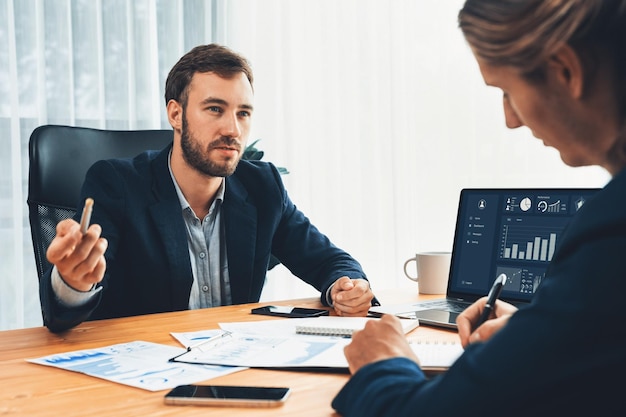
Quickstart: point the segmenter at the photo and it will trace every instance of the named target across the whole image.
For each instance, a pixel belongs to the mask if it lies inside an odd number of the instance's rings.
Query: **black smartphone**
[[[255,308],[251,310],[251,314],[258,314],[283,317],[298,318],[325,316],[329,315],[329,311],[325,309],[306,308],[289,306],[268,306]]]
[[[166,394],[164,398],[165,404],[174,405],[198,405],[221,406],[262,407],[273,407],[281,405],[285,402],[290,393],[290,388],[282,387],[235,386],[207,385],[182,385],[176,387]]]

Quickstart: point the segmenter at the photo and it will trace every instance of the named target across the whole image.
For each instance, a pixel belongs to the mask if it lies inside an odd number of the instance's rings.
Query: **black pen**
[[[174,357],[169,359],[169,362],[176,362],[179,357],[184,355],[190,352],[194,349],[201,347],[205,347],[208,345],[212,345],[216,342],[226,337],[232,336],[232,332],[228,331],[222,331],[222,332],[196,344],[188,346],[184,352]]]
[[[488,294],[488,298],[485,305],[482,313],[479,319],[474,328],[477,328],[484,323],[488,319],[492,312],[495,306],[496,301],[498,298],[506,281],[507,277],[506,274],[502,273],[496,279],[493,284],[493,285]]]

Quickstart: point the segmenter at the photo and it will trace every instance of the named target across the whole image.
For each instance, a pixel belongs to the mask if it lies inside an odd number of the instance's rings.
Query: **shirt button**
[[[203,287],[202,285],[202,290],[203,292],[207,292],[209,289],[210,288],[206,285],[204,285]]]
[[[202,251],[199,255],[200,258],[203,259],[205,258],[206,254],[203,252]]]

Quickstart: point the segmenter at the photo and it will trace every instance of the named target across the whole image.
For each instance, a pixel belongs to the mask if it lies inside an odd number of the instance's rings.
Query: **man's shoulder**
[[[248,173],[253,172],[270,174],[277,170],[272,163],[263,161],[253,160],[243,160],[243,159],[239,161],[235,174],[242,173]]]
[[[601,224],[605,224],[618,222],[622,223],[626,218],[626,211],[622,210],[626,202],[626,172],[622,172],[619,176],[614,177],[604,188],[599,191],[586,202],[574,218],[573,221],[589,222],[597,226]]]
[[[147,150],[133,157],[125,158],[116,158],[101,160],[92,165],[87,174],[86,179],[86,183],[95,184],[100,184],[101,187],[111,187],[116,188],[121,187],[131,190],[136,190],[140,188],[152,188],[155,183],[166,184],[170,177],[167,165],[167,154],[166,150]]]
[[[116,158],[106,160],[112,164],[122,166],[125,165],[141,165],[152,162],[154,160],[164,151],[162,150],[146,150],[132,157]]]
[[[280,175],[276,167],[272,163],[254,160],[241,160],[232,176],[244,182],[253,181],[266,181],[271,180],[272,182],[276,182],[276,180]]]
[[[242,195],[256,196],[266,201],[273,200],[273,196],[281,200],[284,192],[284,186],[277,168],[269,162],[241,160],[237,168],[233,174],[227,178],[226,192]]]
[[[132,157],[112,158],[98,161],[92,166],[106,166],[111,167],[117,171],[142,173],[148,170],[153,161],[157,159],[161,154],[163,150],[146,150]]]
[[[626,212],[622,209],[626,203],[626,175],[621,175],[609,182],[606,186],[587,201],[571,220],[560,239],[560,246],[568,248],[572,247],[576,248],[582,245],[588,245],[592,242],[598,242],[604,239],[626,239]]]

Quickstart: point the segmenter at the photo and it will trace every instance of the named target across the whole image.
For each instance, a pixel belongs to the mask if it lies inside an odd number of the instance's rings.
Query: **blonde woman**
[[[604,189],[586,204],[571,221],[531,305],[518,309],[499,300],[491,319],[474,329],[485,304],[485,297],[468,308],[458,319],[459,335],[465,351],[447,373],[427,380],[405,339],[397,319],[388,316],[357,333],[345,351],[353,376],[333,401],[333,407],[344,416],[460,416],[496,415],[511,416],[623,415],[626,408],[623,377],[626,372],[626,311],[623,299],[626,289],[626,88],[626,0],[467,0],[459,15],[459,25],[474,54],[486,84],[502,90],[506,124],[511,129],[525,126],[545,144],[558,150],[563,161],[570,166],[598,165],[614,176]]]

